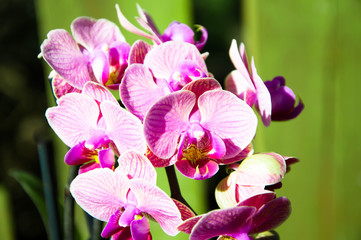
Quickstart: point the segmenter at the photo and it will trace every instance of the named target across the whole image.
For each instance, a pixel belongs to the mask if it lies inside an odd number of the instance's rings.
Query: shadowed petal
[[[91,80],[89,76],[87,64],[88,60],[85,55],[82,54],[77,44],[73,39],[69,33],[64,30],[59,29],[50,31],[47,36],[49,38],[44,41],[41,46],[41,51],[44,58],[49,65],[63,78],[67,80],[69,84],[76,88],[81,89],[86,82]]]
[[[152,47],[151,45],[141,40],[137,40],[132,46],[129,55],[129,61],[128,59],[129,65],[136,63],[144,64],[144,59],[146,55],[150,50]]]
[[[182,91],[184,90],[172,93],[162,98],[153,105],[149,110],[144,121],[144,132],[149,147],[152,152],[159,157],[165,159],[169,158],[175,154],[179,137],[181,133],[187,129],[189,115],[195,103],[195,94],[189,91]]]
[[[182,222],[180,213],[177,207],[170,197],[164,192],[156,186],[141,179],[133,179],[131,182],[131,190],[136,197],[138,202],[137,207],[140,210],[152,216],[160,225],[164,232],[171,236],[175,236],[179,231],[175,228]]]
[[[178,230],[188,234],[190,234],[194,226],[204,215],[198,215],[186,220],[181,224],[177,227]]]
[[[227,91],[219,90],[212,90],[204,93],[198,100],[198,104],[201,114],[201,125],[205,128],[223,139],[226,145],[226,152],[223,158],[228,158],[236,156],[240,152],[249,145],[255,135],[257,124],[257,118],[252,109],[243,101],[238,98],[233,94]]]
[[[145,154],[146,149],[146,145],[143,134],[143,128],[141,122],[133,115],[122,108],[118,105],[108,101],[104,101],[99,105],[106,123],[107,129],[107,134],[110,139],[113,140],[120,154],[121,153],[127,150],[133,149]]]
[[[177,200],[172,198],[173,201],[176,205],[181,214],[181,217],[183,221],[187,220],[188,219],[196,216],[195,213],[184,204]]]
[[[143,155],[137,152],[133,151],[127,151],[120,156],[118,160],[119,165],[116,171],[118,170],[121,171],[129,177],[134,178],[140,178],[149,182],[153,184],[156,184],[156,180],[157,176],[156,172],[153,166],[149,160]]]
[[[79,175],[74,179],[70,186],[71,193],[80,207],[81,207],[92,216],[102,221],[108,221],[115,212],[125,205],[126,201],[126,195],[129,189],[129,180],[123,173],[115,172],[107,168],[99,168]]]
[[[206,240],[210,238],[222,235],[231,235],[236,234],[247,233],[249,229],[247,220],[255,214],[256,210],[254,207],[236,207],[227,209],[215,210],[210,212],[200,219],[194,227],[190,236],[190,240]]]
[[[252,229],[250,233],[257,233],[262,232],[273,229],[277,227],[281,224],[290,216],[291,210],[290,201],[285,197],[279,197],[267,203],[263,207],[262,206],[254,217],[252,223]]]
[[[77,93],[69,93],[58,100],[58,106],[54,107],[48,108],[45,114],[48,121],[50,125],[58,136],[64,143],[70,147],[72,147],[82,141],[86,140],[90,137],[92,132],[97,128],[97,122],[99,115],[99,110],[98,106],[94,100],[87,96],[83,94]]]

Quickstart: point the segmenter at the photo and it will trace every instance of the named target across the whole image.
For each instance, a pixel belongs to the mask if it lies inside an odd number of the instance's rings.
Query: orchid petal
[[[122,108],[120,106],[108,101],[103,101],[105,102],[100,103],[100,108],[102,112],[107,128],[107,134],[110,139],[114,142],[120,154],[121,153],[127,150],[133,149],[143,153],[145,153],[146,149],[146,145],[142,131],[143,129],[141,122],[133,115]]]
[[[157,157],[148,147],[146,155],[148,159],[149,159],[153,166],[157,168],[162,167],[166,167],[174,164],[177,160],[176,155],[171,157],[172,158],[164,159]]]
[[[256,89],[257,99],[257,107],[260,113],[262,120],[262,121],[265,126],[269,126],[271,121],[271,110],[272,112],[271,96],[267,88],[262,80],[257,73],[253,58],[252,57],[251,65],[253,82]]]
[[[52,71],[49,76],[49,78],[52,78],[51,82],[52,86],[52,89],[55,97],[58,99],[63,96],[67,94],[72,92],[76,92],[80,93],[82,91],[79,89],[74,87],[70,84],[67,81],[54,71]]]
[[[89,162],[80,166],[79,169],[78,173],[79,175],[90,171],[95,169],[99,169],[100,167],[100,166],[97,162],[93,161],[92,161],[90,162]]]
[[[99,150],[98,157],[99,155],[99,163],[102,168],[106,168],[113,169],[115,161],[114,156],[114,154],[111,148],[105,148],[107,149],[103,149]]]
[[[197,101],[199,97],[200,96],[205,92],[210,90],[214,90],[216,89],[221,90],[222,88],[218,81],[213,78],[200,78],[202,79],[198,79],[189,83],[182,88],[182,90],[187,90],[192,91],[196,96]]]
[[[177,227],[178,230],[188,234],[190,234],[194,226],[203,216],[204,215],[197,215],[199,216],[195,216],[186,220],[181,224]]]
[[[152,40],[155,40],[155,37],[149,34],[148,34],[136,27],[128,21],[120,10],[119,6],[120,5],[116,4],[116,8],[118,19],[122,27],[129,31],[130,32],[141,36]]]
[[[232,62],[236,68],[241,74],[246,82],[248,82],[249,85],[253,85],[251,80],[250,78],[247,60],[247,59],[243,42],[240,47],[241,53],[239,52],[235,38],[234,40],[233,38],[229,52],[230,57]]]
[[[72,22],[71,26],[71,30],[75,40],[84,47],[90,51],[93,51],[96,47],[106,43],[109,47],[112,42],[119,41],[126,42],[118,27],[113,23],[105,19],[101,19],[97,20],[92,18],[86,17],[78,17]]]
[[[63,78],[67,80],[69,84],[76,88],[81,89],[86,82],[91,80],[89,76],[87,64],[88,60],[85,55],[81,52],[77,44],[70,35],[67,31],[60,29],[50,31],[47,36],[49,38],[44,41],[41,46],[41,51],[44,58],[49,65]]]
[[[155,46],[149,51],[144,60],[144,65],[150,68],[155,77],[168,80],[173,73],[178,70],[179,65],[182,61],[186,60],[194,62],[198,66],[200,71],[207,74],[208,72],[207,68],[203,59],[196,47],[192,44],[184,42],[169,41],[164,43],[160,45]]]
[[[85,147],[85,141],[82,141],[71,148],[66,154],[64,160],[65,163],[69,165],[79,165],[95,159],[96,155],[97,157],[97,152],[96,150],[92,150]]]
[[[200,110],[202,118],[201,125],[224,140],[227,149],[224,158],[229,158],[235,156],[250,144],[255,134],[257,125],[257,118],[252,109],[243,101],[238,98],[233,94],[227,91],[219,90],[212,90],[206,92],[198,98],[198,106]]]
[[[122,228],[119,232],[114,234],[113,236],[112,234],[111,240],[134,240],[131,234],[131,232],[130,227],[125,227],[127,228]]]
[[[133,179],[131,182],[131,190],[136,197],[138,202],[137,207],[141,211],[146,213],[153,217],[160,225],[164,232],[171,236],[175,236],[179,232],[176,228],[182,221],[180,212],[175,204],[168,195],[156,186],[141,179]]]
[[[141,40],[137,40],[132,46],[129,55],[129,61],[128,59],[129,65],[136,63],[144,64],[144,59],[148,52],[151,50],[152,46],[149,44]]]
[[[141,219],[137,220],[133,220],[130,226],[131,230],[131,233],[134,240],[146,240],[151,239],[150,232],[149,222],[147,218],[143,217]]]
[[[97,48],[92,52],[91,56],[90,63],[92,70],[93,73],[97,81],[102,84],[105,85],[109,78],[109,66],[108,57],[102,49]]]
[[[211,160],[205,159],[207,160],[198,160],[196,164],[197,165],[192,164],[191,161],[187,160],[180,160],[175,163],[175,165],[181,174],[182,173],[184,176],[198,180],[208,179],[209,178],[213,176],[217,173],[219,168],[217,163]]]
[[[146,140],[151,151],[160,158],[166,159],[171,157],[175,154],[179,137],[181,133],[187,129],[189,115],[195,103],[195,95],[191,91],[183,91],[174,92],[158,100],[149,110],[144,121],[144,131]]]
[[[239,234],[248,232],[248,224],[247,220],[255,214],[256,210],[254,207],[235,207],[227,209],[215,210],[210,212],[200,219],[193,229],[189,239],[192,240],[204,240],[221,235],[228,235]]]
[[[137,152],[133,151],[128,151],[124,153],[123,153],[118,160],[119,165],[117,169],[121,171],[129,177],[134,178],[140,178],[145,180],[151,183],[156,184],[156,180],[157,176],[156,172],[153,166],[149,160],[143,155]]]
[[[226,78],[225,81],[225,85],[227,90],[233,93],[238,97],[243,100],[250,106],[252,107],[256,101],[257,100],[256,91],[252,83],[251,85],[248,80],[243,77],[241,73],[237,70],[233,70]]]
[[[236,156],[229,158],[225,158],[217,159],[216,161],[220,164],[229,164],[240,161],[246,158],[247,157],[251,156],[254,152],[253,146],[252,143],[251,143],[238,154]]]
[[[156,101],[170,92],[168,88],[164,89],[156,84],[153,79],[152,73],[142,64],[131,64],[125,72],[124,77],[120,86],[120,97],[123,103],[129,111],[142,120],[148,110]]]
[[[93,82],[87,82],[84,87],[82,93],[94,99],[98,102],[103,102],[101,101],[107,100],[115,103],[118,104],[118,102],[110,91],[100,84]]]
[[[76,93],[69,93],[58,100],[58,106],[54,107],[48,108],[45,114],[48,121],[50,125],[58,136],[64,143],[70,147],[74,146],[80,142],[86,140],[90,137],[92,132],[97,128],[97,122],[99,115],[99,110],[98,106],[94,100],[89,97],[82,94]]]
[[[79,175],[74,179],[70,186],[70,191],[78,204],[81,207],[92,216],[102,221],[108,221],[115,212],[125,205],[126,201],[126,195],[129,189],[129,180],[123,173],[115,172],[107,168],[99,168]]]
[[[121,215],[122,214],[120,210],[118,210],[113,214],[112,214],[106,225],[103,230],[101,234],[102,237],[104,238],[108,238],[120,231],[122,230],[122,227],[119,226],[118,222]]]
[[[236,187],[235,180],[232,174],[230,175],[219,182],[215,190],[215,198],[218,205],[221,209],[237,206],[236,195]]]
[[[176,205],[181,215],[182,220],[184,221],[188,219],[196,216],[194,212],[184,204],[181,202],[177,200],[172,198],[173,201]]]
[[[290,201],[285,197],[279,197],[267,203],[262,207],[261,207],[252,220],[252,229],[250,233],[257,233],[262,232],[276,228],[288,218],[291,212]]]
[[[263,193],[252,196],[240,202],[237,206],[251,206],[256,207],[257,211],[258,210],[267,203],[271,201],[275,198],[276,194],[273,192],[265,192],[267,193]]]
[[[283,178],[286,172],[286,163],[284,159],[281,155],[274,153],[258,153],[260,154],[255,154],[243,160],[236,172],[237,176],[237,183],[241,185],[260,185],[262,186],[267,185],[271,185],[280,182]]]

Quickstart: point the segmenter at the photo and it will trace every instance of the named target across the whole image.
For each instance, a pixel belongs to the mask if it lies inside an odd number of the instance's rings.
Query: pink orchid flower
[[[58,106],[49,108],[45,114],[50,125],[62,141],[71,148],[65,156],[65,163],[72,165],[77,165],[84,164],[80,169],[80,173],[99,167],[104,167],[113,168],[114,162],[114,155],[118,155],[123,152],[129,149],[136,149],[143,152],[147,151],[142,129],[142,124],[136,117],[120,107],[118,103],[110,92],[104,87],[99,84],[92,82],[85,83],[82,93],[69,93],[58,100]]]
[[[217,186],[215,192],[216,201],[220,208],[227,208],[236,206],[237,204],[254,195],[270,192],[265,187],[280,183],[286,172],[286,162],[284,157],[276,153],[257,153],[246,158],[239,164],[233,164],[228,167],[233,168],[236,170],[231,172],[229,176],[222,180]]]
[[[182,222],[181,215],[176,205],[168,195],[155,185],[156,179],[156,173],[149,160],[139,153],[130,151],[123,154],[119,159],[119,167],[113,171],[105,168],[93,170],[77,176],[71,184],[70,190],[77,203],[92,216],[107,223],[101,235],[103,237],[111,237],[112,240],[150,240],[151,236],[149,228],[148,216],[158,222],[166,234],[174,236],[179,232],[176,228]]]
[[[159,99],[172,92],[180,90],[187,84],[198,79],[205,78],[209,75],[206,65],[201,55],[194,45],[188,43],[171,41],[154,47],[148,51],[147,45],[138,48],[142,49],[146,54],[142,62],[141,57],[137,59],[144,64],[137,63],[131,64],[125,72],[124,77],[120,86],[120,98],[128,110],[142,120],[150,107]]]
[[[261,116],[263,124],[266,126],[269,126],[271,121],[271,113],[272,109],[270,93],[262,80],[257,73],[253,57],[251,63],[251,70],[249,67],[244,45],[242,42],[238,51],[236,40],[233,40],[229,51],[230,57],[233,63],[237,70],[232,71],[227,77],[225,81],[226,89],[230,91],[246,102],[251,106],[255,105]]]
[[[176,156],[177,161],[175,165],[182,174],[188,177],[196,179],[205,179],[214,175],[218,170],[218,164],[228,164],[230,158],[233,162],[237,161],[233,157],[237,156],[242,150],[246,149],[254,137],[257,125],[257,119],[252,109],[244,102],[228,91],[221,90],[219,84],[217,85],[215,80],[209,79],[195,81],[187,85],[181,90],[170,94],[157,101],[149,110],[144,120],[144,130],[146,141],[151,152],[161,159],[166,159]]]
[[[190,27],[185,24],[174,21],[171,23],[169,25],[162,35],[158,31],[150,15],[146,12],[137,4],[137,8],[139,16],[135,18],[138,22],[148,33],[145,32],[136,27],[128,21],[120,10],[118,3],[116,7],[117,12],[119,21],[122,26],[129,31],[133,33],[152,40],[157,44],[160,44],[169,41],[177,41],[186,42],[194,45],[200,50],[203,48],[207,40],[208,36],[207,30],[203,26],[197,25],[196,31],[201,33],[201,38],[197,41],[194,40],[194,32]]]
[[[277,227],[285,221],[290,216],[291,209],[289,200],[285,197],[275,198],[275,193],[266,193],[256,195],[243,201],[234,207],[225,209],[215,210],[203,215],[188,219],[177,228],[181,231],[190,234],[190,240],[205,240],[220,236],[218,239],[221,240],[231,239],[238,240],[249,240],[254,239],[248,235],[250,235],[259,233],[273,229]]]
[[[87,17],[79,17],[74,20],[71,25],[71,29],[73,37],[66,31],[62,29],[58,29],[50,31],[41,46],[41,54],[47,62],[61,78],[73,87],[81,90],[87,81],[96,81],[111,89],[117,89],[128,63],[127,63],[130,47],[116,25],[108,20],[102,19],[97,20]]]

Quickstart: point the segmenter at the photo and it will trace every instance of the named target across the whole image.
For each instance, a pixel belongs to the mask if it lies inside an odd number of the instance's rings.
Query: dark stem
[[[53,147],[50,141],[45,140],[41,140],[37,145],[39,157],[41,173],[43,182],[43,188],[46,206],[48,218],[49,234],[49,239],[56,240],[60,239],[60,225],[58,208],[57,201],[57,190],[55,177],[55,169],[53,165],[54,164],[53,151]]]
[[[74,238],[74,200],[70,192],[69,188],[70,184],[77,175],[78,173],[78,166],[71,166],[70,165],[67,185],[65,186],[64,207],[64,239],[67,240],[73,240]]]
[[[194,211],[183,197],[181,194],[181,191],[179,185],[174,167],[174,165],[170,165],[172,166],[165,167],[166,172],[168,180],[171,193],[171,198],[175,199],[187,206],[190,209],[195,213],[195,211]]]
[[[102,229],[103,223],[103,222],[98,220],[94,218],[93,219],[92,227],[91,240],[95,240],[104,239],[100,237]]]

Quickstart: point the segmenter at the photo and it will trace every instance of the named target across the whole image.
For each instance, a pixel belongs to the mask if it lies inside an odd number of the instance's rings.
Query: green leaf
[[[20,184],[32,200],[37,208],[42,218],[43,222],[47,229],[47,225],[48,221],[46,207],[43,193],[43,189],[42,182],[37,178],[31,174],[24,171],[15,170],[10,172],[10,175],[16,179]]]
[[[280,239],[279,236],[276,231],[272,230],[271,231],[267,231],[257,234],[254,238],[254,239],[259,240],[278,240]]]

